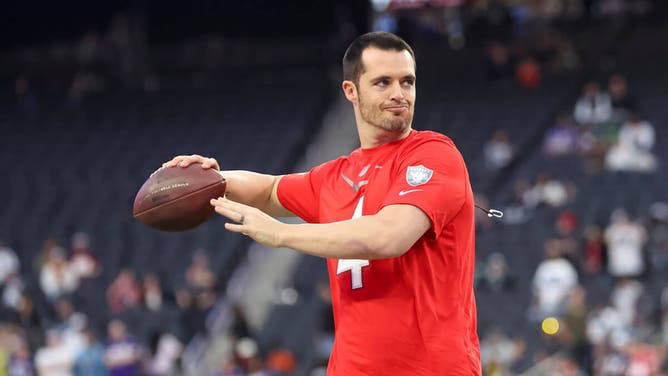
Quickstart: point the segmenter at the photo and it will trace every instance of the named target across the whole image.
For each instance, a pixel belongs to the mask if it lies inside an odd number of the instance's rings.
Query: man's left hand
[[[237,223],[226,223],[225,228],[230,231],[244,234],[264,245],[273,248],[280,247],[280,233],[283,228],[288,225],[281,222],[266,214],[260,210],[253,207],[236,202],[222,197],[209,201],[217,213]]]

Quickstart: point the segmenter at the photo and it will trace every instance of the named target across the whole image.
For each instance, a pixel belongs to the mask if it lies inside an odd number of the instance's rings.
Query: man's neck
[[[366,149],[373,148],[404,139],[409,135],[412,129],[410,126],[400,132],[394,132],[386,131],[376,128],[370,128],[362,129],[358,125],[358,130],[361,148]]]

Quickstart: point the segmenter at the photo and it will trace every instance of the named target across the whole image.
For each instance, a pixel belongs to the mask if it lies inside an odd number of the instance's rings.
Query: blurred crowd
[[[17,253],[8,245],[0,244],[0,285],[1,291],[0,322],[0,375],[70,375],[74,376],[117,375],[174,375],[180,368],[180,358],[185,344],[195,335],[204,331],[206,316],[216,302],[220,288],[217,277],[213,272],[206,252],[201,250],[193,252],[192,262],[185,269],[173,288],[163,281],[156,272],[144,271],[142,275],[130,268],[123,268],[105,279],[103,267],[90,245],[91,241],[86,233],[74,233],[69,249],[62,248],[53,238],[46,240],[35,267],[36,275],[32,275],[30,265],[22,265]],[[104,307],[96,306],[101,301]]]
[[[528,322],[544,327],[541,348],[528,353],[525,340],[493,328],[481,338],[483,362],[486,376],[511,375],[531,364],[537,371],[563,375],[667,375],[668,370],[668,287],[664,276],[668,274],[668,202],[656,201],[641,213],[637,208],[611,207],[607,222],[583,222],[573,202],[580,187],[573,181],[553,178],[549,169],[538,173],[534,182],[519,178],[513,184],[513,199],[505,205],[505,225],[516,225],[530,222],[538,208],[545,208],[557,214],[552,235],[544,239],[544,258],[535,269],[531,283],[532,299],[526,313]],[[542,157],[552,161],[566,160],[570,176],[617,175],[622,179],[655,173],[659,162],[653,152],[655,137],[654,127],[641,114],[639,100],[631,91],[626,78],[620,74],[611,74],[603,87],[594,81],[585,84],[570,113],[562,112],[543,138]],[[514,274],[502,253],[491,253],[478,270],[477,288],[491,288],[497,291],[513,291]],[[511,162],[516,148],[506,130],[498,130],[483,147],[487,169],[501,168]],[[481,214],[478,225],[490,227],[493,223]],[[550,320],[556,320],[556,327],[545,329]]]

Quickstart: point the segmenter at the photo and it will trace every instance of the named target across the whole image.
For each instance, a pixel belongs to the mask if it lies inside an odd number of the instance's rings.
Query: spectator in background
[[[611,171],[644,172],[653,172],[656,168],[656,159],[651,151],[655,142],[655,132],[653,126],[648,122],[633,113],[620,129],[617,143],[610,148],[606,154],[605,163],[607,169]]]
[[[596,276],[606,269],[604,267],[607,263],[607,249],[603,235],[603,231],[598,225],[593,225],[586,228],[584,232],[584,240],[582,260],[582,265],[581,269],[585,275],[592,276]]]
[[[535,35],[529,54],[534,57],[543,69],[550,72],[554,72],[558,70],[558,65],[559,61],[555,33],[544,31],[538,31]]]
[[[260,356],[259,349],[256,341],[251,338],[240,338],[235,345],[235,364],[242,372],[241,374],[255,375],[260,376],[271,376],[265,368],[264,362]],[[228,374],[231,376],[235,374]]]
[[[572,357],[586,373],[588,375],[592,375],[593,363],[593,357],[592,348],[587,336],[587,330],[586,332],[588,309],[586,303],[586,290],[582,287],[578,286],[572,290],[567,299],[567,306],[565,311],[562,316],[562,320],[563,325],[558,334],[560,341],[567,344]]]
[[[515,74],[515,78],[519,85],[525,88],[534,88],[540,85],[542,79],[541,72],[541,68],[535,58],[529,57],[525,57],[518,65]]]
[[[645,263],[643,253],[643,248],[647,240],[647,235],[643,226],[636,222],[631,220],[626,212],[621,209],[617,209],[611,214],[609,226],[605,229],[604,236],[608,251],[608,272],[614,277],[636,277],[642,274],[645,269]]]
[[[571,263],[564,258],[558,242],[552,239],[545,241],[545,258],[538,266],[535,272],[533,280],[533,286],[534,304],[529,313],[531,319],[537,320],[541,320],[548,316],[553,316],[558,314],[563,311],[566,299],[578,282],[577,272]]]
[[[205,251],[199,250],[194,253],[191,265],[187,268],[185,276],[186,286],[194,300],[194,307],[198,315],[204,318],[210,308],[214,305],[217,298],[216,289],[218,280],[216,275],[211,269],[209,258]]]
[[[197,308],[193,295],[184,287],[176,289],[175,298],[180,316],[180,321],[182,324],[183,338],[191,338],[201,330],[204,328],[204,317]]]
[[[71,268],[66,259],[65,250],[60,247],[53,247],[48,250],[46,261],[41,270],[40,275],[40,285],[44,293],[49,300],[53,301],[59,297],[71,293],[77,289],[79,282],[76,272]]]
[[[43,241],[42,247],[39,252],[39,257],[35,258],[33,266],[37,269],[41,270],[42,268],[47,262],[50,256],[50,253],[53,248],[59,248],[58,242],[53,238],[50,237]]]
[[[141,302],[141,288],[136,281],[134,271],[128,268],[123,268],[108,288],[106,293],[108,306],[113,313],[119,313],[127,309],[131,309],[137,307]]]
[[[504,375],[509,375],[511,366],[521,357],[524,352],[526,347],[523,341],[509,338],[506,334],[497,329],[492,329],[481,339],[481,361],[485,376]]]
[[[290,350],[284,348],[272,349],[267,356],[267,369],[270,375],[279,375],[283,376],[294,375],[297,368],[297,361]]]
[[[600,86],[594,82],[589,82],[584,86],[582,95],[577,101],[574,112],[574,118],[579,124],[584,125],[592,124],[595,125],[606,122],[612,114],[612,105],[610,97],[607,93],[601,91]]]
[[[630,339],[630,335],[629,328],[624,324],[620,314],[616,309],[608,305],[605,305],[594,308],[588,317],[587,322],[587,337],[592,344],[596,347],[596,355],[599,359],[599,363],[609,362],[614,363],[613,359],[605,359],[606,353],[614,354],[615,351],[622,348]],[[599,364],[597,367],[599,371],[603,365]],[[607,374],[598,372],[595,374]]]
[[[638,317],[638,309],[641,298],[644,293],[644,288],[643,284],[636,280],[631,278],[620,278],[617,281],[610,297],[611,306],[618,312],[622,324],[629,328],[633,327],[639,323]]]
[[[14,251],[1,240],[0,241],[0,286],[4,285],[10,275],[18,273],[20,265],[19,260]]]
[[[488,256],[483,268],[481,279],[480,279],[477,287],[497,292],[502,291],[509,291],[514,289],[515,282],[514,278],[509,269],[504,255],[498,252],[493,252]]]
[[[35,366],[40,376],[72,376],[72,368],[75,355],[70,348],[64,344],[61,334],[56,330],[48,330],[46,336],[46,346],[41,348],[36,352],[35,359]]]
[[[548,156],[553,157],[565,155],[571,155],[577,153],[580,148],[580,135],[572,121],[570,115],[562,114],[558,116],[556,123],[547,133],[545,137],[543,148],[544,153]]]
[[[582,64],[581,59],[576,49],[571,41],[564,37],[560,37],[555,41],[557,50],[557,57],[555,66],[558,71],[575,71],[581,68]]]
[[[16,310],[19,303],[19,299],[23,292],[25,287],[23,282],[20,277],[19,273],[20,265],[19,260],[13,249],[6,245],[0,240],[0,288],[2,288],[2,304],[7,307]]]
[[[19,303],[15,310],[15,315],[9,320],[23,329],[28,344],[31,349],[36,349],[42,344],[44,335],[43,331],[44,325],[44,321],[35,308],[32,298],[29,293],[23,292],[19,300]]]
[[[12,309],[17,310],[20,303],[20,299],[23,294],[25,290],[25,285],[19,274],[15,272],[8,275],[4,284],[2,292],[2,301],[3,305]]]
[[[510,79],[513,77],[514,67],[513,61],[507,46],[500,42],[492,42],[486,50],[486,81],[490,83]]]
[[[79,312],[76,312],[71,302],[64,298],[59,298],[54,304],[57,317],[57,321],[53,329],[58,330],[61,336],[64,345],[70,348],[74,354],[78,354],[85,346],[85,338],[83,332],[87,323],[87,319],[85,315]]]
[[[69,263],[71,268],[80,279],[94,278],[100,275],[101,269],[101,265],[97,258],[90,248],[90,240],[88,234],[81,232],[77,232],[72,237],[72,251],[69,258]]]
[[[549,172],[541,171],[537,176],[535,185],[531,189],[526,195],[525,199],[527,203],[533,206],[544,205],[554,208],[563,206],[572,199],[575,194],[575,188],[572,184],[568,185],[557,179],[553,178]]]
[[[610,95],[612,107],[615,114],[616,118],[622,121],[631,113],[636,113],[638,109],[635,96],[631,95],[629,92],[626,78],[620,74],[613,74],[608,81],[608,91]]]
[[[574,210],[568,209],[560,212],[555,223],[555,233],[552,238],[558,245],[562,252],[562,256],[568,260],[577,269],[579,267],[578,242],[575,237],[575,233],[578,228],[578,218]]]
[[[104,359],[110,376],[140,376],[139,362],[141,358],[141,350],[135,339],[127,333],[127,329],[124,323],[119,320],[111,320],[108,325],[108,337],[109,341],[105,349]]]
[[[69,88],[68,95],[65,104],[69,109],[76,109],[80,108],[86,98],[93,93],[104,91],[105,87],[105,83],[101,76],[97,75],[90,71],[82,70],[75,73]]]
[[[535,205],[531,191],[531,185],[526,179],[518,179],[513,184],[513,196],[504,207],[503,211],[504,213],[503,222],[507,224],[520,224],[525,223],[532,218]]]
[[[143,294],[142,294],[144,306],[150,311],[156,312],[161,310],[164,302],[164,295],[159,277],[154,273],[148,273],[144,278],[142,288],[143,286]]]
[[[18,364],[23,362],[17,360],[17,354],[20,354],[25,346],[25,342],[23,338],[23,334],[20,329],[11,324],[0,323],[0,375],[5,376],[14,376],[13,372],[9,374],[7,372],[12,370],[12,363],[14,362],[15,367],[18,371],[22,371],[23,367]]]
[[[662,202],[655,202],[649,207],[648,240],[648,244],[649,258],[653,268],[659,272],[665,272],[668,267],[668,203]]]
[[[101,343],[97,339],[95,334],[89,327],[83,331],[85,342],[85,348],[77,355],[73,368],[73,376],[109,376],[104,360],[105,350]]]
[[[495,131],[492,137],[484,146],[483,152],[485,160],[486,167],[492,170],[494,170],[502,168],[509,164],[512,159],[514,153],[513,148],[508,139],[508,135],[506,129],[500,129]]]
[[[217,278],[211,269],[209,257],[204,250],[198,250],[193,254],[192,261],[185,273],[185,279],[188,289],[195,295],[207,291],[211,291],[215,289],[217,282]]]
[[[21,340],[22,341],[18,341],[16,349],[12,352],[9,364],[8,371],[9,376],[34,376],[36,375],[34,366],[31,357],[30,351],[28,345],[25,341]]]
[[[175,373],[177,360],[183,350],[183,344],[174,336],[170,334],[162,334],[158,333],[154,340],[151,340],[151,354],[146,354],[147,358],[144,360],[142,375],[149,376],[161,376],[172,375]]]
[[[609,345],[605,344],[599,348],[603,349],[598,354],[599,358],[597,362],[595,375],[610,375],[614,376],[621,375],[625,375],[626,370],[628,367],[628,357],[621,350],[621,346]]]
[[[661,356],[658,350],[653,346],[637,341],[633,341],[627,345],[625,350],[628,357],[628,366],[626,371],[626,375],[657,375],[661,364]]]

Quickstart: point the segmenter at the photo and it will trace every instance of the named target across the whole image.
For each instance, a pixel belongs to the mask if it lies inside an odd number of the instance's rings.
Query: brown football
[[[214,214],[214,208],[209,204],[210,199],[224,196],[226,188],[226,182],[219,172],[213,169],[203,169],[200,164],[195,163],[185,167],[174,167],[162,168],[148,178],[139,190],[136,196],[133,207],[133,214],[135,218],[147,226],[163,231],[184,231],[195,227],[204,222]]]

